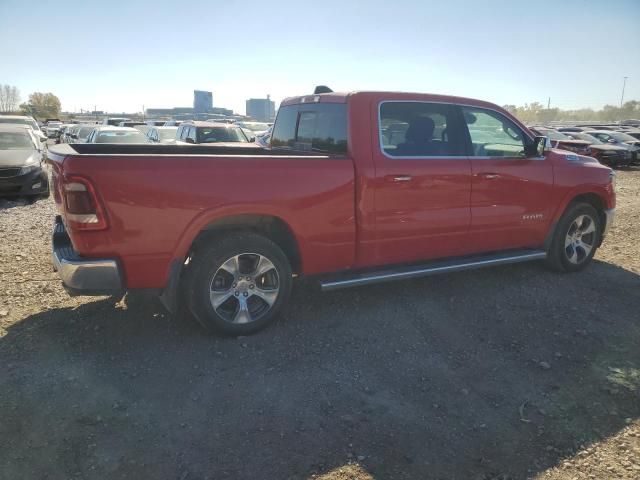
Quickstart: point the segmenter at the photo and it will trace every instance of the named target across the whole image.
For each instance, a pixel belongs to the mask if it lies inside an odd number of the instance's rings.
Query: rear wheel
[[[251,233],[234,233],[221,238],[212,244],[197,250],[193,256],[191,270],[188,275],[186,296],[191,312],[204,327],[233,335],[241,335],[253,333],[263,328],[276,319],[288,300],[292,284],[291,268],[287,257],[277,245],[265,237]]]
[[[574,272],[583,269],[590,263],[600,243],[602,228],[600,217],[594,207],[585,203],[575,203],[569,207],[558,223],[551,246],[548,252],[547,262],[555,271]]]

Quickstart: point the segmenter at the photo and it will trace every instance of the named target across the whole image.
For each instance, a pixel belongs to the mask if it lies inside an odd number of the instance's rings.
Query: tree
[[[21,104],[20,107],[24,113],[40,119],[49,118],[56,118],[60,115],[61,106],[60,99],[52,93],[47,93],[35,92],[29,95],[29,101],[25,104]]]
[[[19,91],[16,86],[6,85],[0,85],[0,112],[6,113],[18,111],[18,106],[20,102],[20,96]]]

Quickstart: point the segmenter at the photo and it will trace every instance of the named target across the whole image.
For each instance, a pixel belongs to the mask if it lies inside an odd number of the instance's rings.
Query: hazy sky
[[[214,105],[245,113],[245,98],[269,95],[277,102],[286,96],[310,93],[316,84],[325,84],[336,90],[376,89],[444,93],[480,98],[503,105],[537,101],[564,108],[593,107],[619,103],[624,75],[628,77],[625,99],[640,99],[640,0],[543,0],[533,1],[387,0],[333,1],[138,0],[78,1],[0,0],[0,84],[17,85],[24,101],[32,91],[50,91],[58,95],[65,110],[93,109],[130,112],[152,107],[191,106],[193,89],[213,90]]]

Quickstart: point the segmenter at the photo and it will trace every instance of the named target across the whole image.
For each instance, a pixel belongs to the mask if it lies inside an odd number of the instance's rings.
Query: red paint
[[[566,161],[566,152],[550,151],[544,159],[476,159],[467,156],[454,159],[390,159],[380,152],[377,111],[381,100],[406,100],[462,104],[494,109],[510,118],[526,132],[526,128],[502,109],[489,103],[455,97],[421,94],[364,92],[320,95],[320,102],[349,103],[349,153],[347,158],[300,159],[293,156],[161,156],[129,155],[105,156],[48,154],[54,169],[54,189],[60,189],[60,178],[77,175],[89,180],[109,222],[105,231],[80,231],[70,226],[69,233],[75,249],[84,257],[115,257],[123,264],[127,288],[164,288],[172,259],[184,259],[198,233],[211,222],[236,215],[261,215],[277,217],[288,225],[299,247],[303,274],[316,274],[356,268],[519,247],[541,247],[552,223],[557,220],[573,197],[583,193],[595,193],[609,209],[615,205],[615,196],[608,182],[610,169],[600,165]],[[314,102],[315,95],[286,99],[283,104]],[[64,218],[65,213],[59,190],[53,194]],[[411,176],[410,182],[392,181],[396,176]],[[524,220],[522,215],[541,215],[532,220]],[[485,174],[498,175],[489,180]]]

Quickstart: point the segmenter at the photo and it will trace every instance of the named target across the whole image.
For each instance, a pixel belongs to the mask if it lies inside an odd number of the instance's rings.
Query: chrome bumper
[[[602,240],[604,240],[614,222],[615,216],[615,208],[611,209],[605,210],[605,224],[603,230],[602,236]]]
[[[67,291],[73,295],[110,295],[123,291],[122,275],[117,261],[113,259],[87,259],[79,256],[73,247],[60,217],[57,215],[52,238],[52,258],[54,271],[57,271]]]

